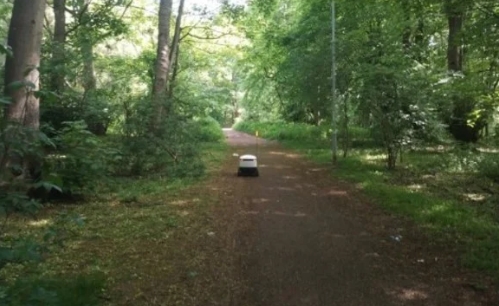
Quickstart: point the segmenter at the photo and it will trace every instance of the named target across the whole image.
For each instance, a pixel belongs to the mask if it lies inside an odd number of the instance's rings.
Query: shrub
[[[127,106],[126,115],[123,127],[123,137],[120,141],[121,145],[119,154],[114,164],[116,174],[123,175],[167,175],[171,177],[198,176],[204,173],[204,166],[200,158],[199,141],[218,141],[222,136],[221,129],[215,121],[208,119],[189,120],[171,113],[153,132],[149,123],[150,107],[145,96],[143,103],[135,103]]]
[[[40,166],[44,157],[43,146],[53,146],[53,144],[44,134],[18,124],[2,122],[0,128],[0,217],[16,212],[24,212],[32,214],[39,208],[39,203],[27,196],[27,191],[35,187],[34,180],[40,173]],[[43,181],[38,184],[47,185]]]
[[[478,169],[479,173],[486,177],[487,177],[495,182],[499,183],[499,162],[497,158],[497,156],[486,156],[482,161],[478,163]]]
[[[269,122],[240,121],[234,127],[234,129],[253,134],[258,131],[260,137],[272,140],[289,141],[323,142],[328,140],[329,127],[323,126],[315,126],[303,123]]]
[[[21,306],[21,305],[46,306],[64,306],[68,305],[77,306],[94,306],[103,304],[103,300],[99,297],[102,293],[106,279],[100,274],[92,275],[80,275],[74,278],[42,278],[20,279],[3,292],[3,297],[0,291],[0,301],[2,305]]]
[[[81,121],[65,122],[63,127],[54,138],[58,150],[49,155],[45,164],[45,170],[43,171],[44,179],[62,188],[63,193],[70,195],[83,195],[93,191],[95,187],[101,179],[107,175],[107,162],[114,151],[104,146],[98,137],[93,134],[88,130],[85,122]]]
[[[198,118],[191,121],[192,129],[190,132],[196,141],[205,142],[219,142],[223,140],[224,136],[220,124],[214,119],[210,117],[203,118]]]

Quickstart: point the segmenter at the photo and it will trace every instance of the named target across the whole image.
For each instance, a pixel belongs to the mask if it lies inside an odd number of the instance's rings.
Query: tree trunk
[[[347,95],[346,95],[343,100],[343,133],[344,137],[343,142],[343,158],[347,158],[350,147],[350,139],[349,126],[350,122],[349,113],[349,109],[348,105],[349,99]]]
[[[43,34],[43,21],[46,4],[46,0],[15,0],[13,8],[8,37],[8,45],[12,48],[13,56],[6,59],[5,68],[5,95],[11,97],[11,103],[5,109],[5,114],[6,121],[19,124],[33,131],[38,130],[40,118],[39,105],[39,100],[33,93],[39,89],[39,73],[38,68],[40,64],[42,38]],[[27,179],[32,179],[39,175],[40,164],[32,153],[11,152],[11,156],[7,157],[6,151],[2,160],[2,168],[9,163],[14,175]],[[14,138],[25,137],[21,141],[31,144],[36,140],[33,133],[12,134]],[[9,88],[9,84],[17,85]],[[17,86],[18,81],[21,86]],[[24,170],[19,171],[20,167]]]
[[[423,59],[422,52],[425,47],[424,44],[424,21],[425,16],[424,5],[419,1],[414,1],[410,2],[404,1],[401,4],[404,15],[408,22],[408,24],[404,28],[402,34],[402,45],[405,53],[413,59],[421,63]]]
[[[463,23],[463,12],[458,12],[454,10],[448,13],[448,24],[449,30],[448,39],[447,60],[448,70],[452,72],[461,72],[463,69],[463,52],[462,48],[461,35]]]
[[[81,34],[81,45],[80,49],[82,54],[83,60],[83,79],[84,95],[87,99],[97,87],[97,83],[95,75],[94,66],[94,59],[93,52],[94,42],[92,38],[90,32],[93,30],[89,27],[88,20],[90,18],[89,7],[92,0],[83,0],[81,8],[79,11],[79,15],[83,17],[82,20],[87,20],[81,24],[82,29]]]
[[[389,145],[387,149],[388,157],[387,165],[389,170],[393,170],[396,168],[396,164],[398,153],[398,151],[396,147],[392,145]]]
[[[444,4],[444,8],[448,23],[448,36],[447,59],[447,64],[449,72],[461,72],[463,69],[463,37],[462,39],[463,21],[468,3],[466,5],[463,1],[449,0],[445,0]]]
[[[402,32],[402,45],[406,53],[410,53],[409,52],[412,46],[411,38],[412,36],[412,27],[409,21],[410,21],[412,16],[410,8],[409,3],[405,1],[404,1],[402,2],[401,2],[403,13],[405,17],[408,21],[404,28]]]
[[[55,17],[54,34],[52,49],[52,69],[51,84],[51,89],[58,93],[62,93],[64,89],[65,79],[65,54],[66,32],[66,18],[65,14],[66,0],[54,0],[54,9],[53,7]]]
[[[178,59],[178,55],[174,57],[174,62],[172,66],[173,70],[171,75],[169,88],[168,91],[168,98],[170,99],[173,97],[174,89],[179,70]],[[180,50],[179,45],[177,48],[177,55]]]
[[[426,49],[425,42],[425,23],[424,16],[421,11],[420,15],[421,14],[418,18],[418,22],[416,30],[414,37],[414,43],[416,48],[415,53],[415,60],[421,63],[424,61],[423,54],[425,47]]]
[[[170,22],[172,11],[172,0],[160,0],[159,18],[158,29],[159,30],[158,37],[157,54],[155,68],[155,77],[152,90],[153,106],[153,118],[152,125],[155,130],[158,127],[164,114],[164,102],[163,100],[166,96],[166,92],[168,84],[170,65]]]
[[[93,45],[92,41],[89,39],[84,39],[81,46],[81,50],[83,58],[83,85],[86,98],[93,91],[96,89],[97,85],[94,68]]]
[[[168,89],[168,97],[170,101],[173,96],[174,87],[178,71],[178,61],[180,50],[180,44],[181,26],[184,7],[185,0],[181,0],[179,4],[178,14],[177,16],[174,34],[173,40],[171,48],[170,59],[169,57],[170,63],[170,70],[171,72],[170,85]]]
[[[43,32],[43,21],[46,3],[46,0],[16,0],[13,7],[12,18],[10,24],[8,38],[8,44],[12,49],[14,57],[7,57],[5,67],[5,84],[11,84],[14,82],[23,82],[31,84],[28,86],[24,86],[20,88],[16,87],[10,89],[6,86],[5,94],[11,97],[12,101],[6,108],[5,116],[7,120],[17,122],[34,129],[39,129],[39,99],[35,96],[33,92],[39,89],[39,73],[38,68],[40,64],[41,44]]]
[[[97,82],[94,65],[93,44],[95,43],[90,39],[84,39],[81,46],[81,49],[83,57],[83,84],[84,90],[83,103],[82,108],[86,109],[89,104],[94,102],[99,97],[96,97]],[[105,135],[107,131],[108,125],[106,121],[101,118],[98,118],[94,116],[85,116],[85,120],[88,127],[89,131],[96,135],[101,136]]]
[[[445,11],[447,16],[449,33],[448,34],[447,64],[449,72],[453,73],[458,72],[463,72],[464,49],[463,48],[464,43],[463,30],[464,17],[468,7],[474,3],[471,1],[462,2],[460,1],[446,0],[445,5]],[[466,142],[477,142],[480,136],[479,131],[483,128],[485,121],[484,117],[479,119],[472,127],[468,122],[469,114],[475,110],[476,101],[474,101],[474,98],[461,92],[457,92],[452,96],[453,110],[452,117],[448,119],[449,130],[454,137],[458,140]]]
[[[180,2],[176,22],[173,40],[170,57],[170,65],[173,66],[177,63],[176,59],[178,56],[180,37],[183,12],[185,0],[180,0]]]

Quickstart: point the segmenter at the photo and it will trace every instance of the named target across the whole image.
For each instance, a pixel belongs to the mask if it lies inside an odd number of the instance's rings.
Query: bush
[[[170,177],[201,176],[204,172],[204,166],[202,162],[199,147],[199,141],[218,141],[223,137],[219,125],[211,119],[190,120],[171,114],[153,132],[149,123],[150,107],[146,96],[142,102],[128,105],[123,130],[123,137],[120,142],[121,146],[119,155],[114,164],[116,174],[123,175],[166,175]]]
[[[497,158],[497,156],[486,156],[482,161],[478,163],[478,169],[479,173],[497,183],[499,183],[499,162]]]
[[[18,306],[24,305],[43,306],[64,306],[68,305],[77,306],[94,306],[103,304],[103,300],[99,297],[102,293],[104,287],[105,279],[102,275],[97,274],[93,275],[81,275],[74,278],[63,279],[59,278],[45,278],[23,279],[17,281],[4,292],[0,292],[0,299],[1,305]]]
[[[55,98],[49,95],[44,99],[44,103],[41,104],[41,121],[51,127],[51,130],[44,130],[48,135],[53,136],[53,131],[58,132],[66,127],[66,122],[72,122],[82,120],[86,123],[89,131],[96,135],[101,136],[105,135],[109,125],[112,121],[113,113],[113,106],[108,101],[113,98],[104,90],[97,90],[82,98],[79,94],[64,92],[62,98]]]
[[[47,157],[43,173],[45,181],[49,181],[55,185],[61,187],[63,193],[70,195],[83,195],[93,191],[100,180],[107,175],[107,162],[115,151],[104,146],[98,137],[88,131],[86,123],[82,121],[65,122],[64,126],[54,139],[58,149]]]
[[[28,197],[27,191],[38,185],[33,183],[34,179],[39,175],[40,170],[40,166],[44,157],[43,146],[53,146],[53,144],[44,134],[21,125],[12,123],[0,122],[0,218],[11,214],[15,212],[21,212],[32,214],[36,212],[40,206],[38,202]],[[37,183],[47,186],[48,185],[41,181]]]
[[[303,123],[296,123],[276,122],[277,123],[264,122],[242,121],[234,125],[234,129],[252,134],[258,131],[260,137],[271,140],[290,141],[295,141],[316,142],[323,143],[329,139],[329,127],[325,126],[315,126]]]
[[[101,292],[104,281],[103,277],[99,282],[90,281],[94,290],[85,290],[81,281],[86,278],[81,277],[74,280],[66,280],[32,279],[31,275],[37,272],[38,264],[44,260],[49,252],[54,248],[62,246],[66,238],[74,231],[74,224],[81,225],[81,218],[60,214],[44,232],[31,235],[10,233],[0,236],[0,305],[46,305],[50,306],[63,305],[99,305],[98,296]],[[53,169],[41,171],[41,166],[45,157],[44,148],[56,148],[55,143],[49,140],[45,134],[18,124],[0,121],[0,216],[3,228],[7,224],[11,215],[32,216],[42,207],[39,202],[27,195],[28,191],[39,188],[44,189],[60,188],[43,180],[40,175],[48,175]],[[69,151],[61,160],[70,160],[76,156]],[[9,275],[4,269],[8,271],[24,271],[21,275]],[[75,165],[73,163],[64,168],[68,170]],[[77,137],[68,137],[72,139],[82,139]],[[72,142],[66,141],[60,144],[67,144]],[[14,278],[7,282],[7,277]],[[68,133],[63,136],[72,135]],[[46,162],[44,166],[50,165]]]
[[[193,137],[196,141],[205,142],[218,142],[223,141],[224,137],[220,124],[214,119],[210,117],[201,118],[195,119],[191,122],[192,128],[191,132]]]

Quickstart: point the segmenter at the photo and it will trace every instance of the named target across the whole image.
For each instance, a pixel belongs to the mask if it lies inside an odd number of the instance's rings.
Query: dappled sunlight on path
[[[220,195],[222,204],[220,213],[230,219],[229,233],[234,265],[233,276],[242,287],[232,292],[230,305],[290,305],[311,305],[316,306],[345,305],[482,305],[473,293],[463,290],[462,286],[454,284],[444,277],[439,279],[424,269],[422,263],[408,258],[403,246],[413,243],[405,235],[403,242],[391,240],[389,234],[401,230],[391,217],[362,202],[353,187],[333,182],[328,173],[330,169],[309,163],[296,154],[281,148],[278,144],[227,129],[225,133],[234,156],[250,153],[257,155],[260,171],[260,178],[239,178],[235,176],[238,161],[235,157],[227,163],[219,180],[224,194]]]

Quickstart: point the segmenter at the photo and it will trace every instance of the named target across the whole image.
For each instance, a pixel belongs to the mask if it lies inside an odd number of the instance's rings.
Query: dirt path
[[[407,222],[396,219],[380,211],[356,193],[353,188],[341,183],[335,183],[328,174],[329,170],[310,163],[273,143],[261,141],[257,152],[255,138],[232,130],[225,130],[232,152],[258,154],[260,177],[239,178],[235,176],[237,165],[237,157],[227,163],[215,188],[219,190],[222,204],[217,213],[221,224],[219,230],[225,233],[223,238],[231,255],[231,275],[225,276],[234,280],[233,288],[227,288],[227,303],[234,306],[357,305],[498,305],[497,301],[493,302],[489,290],[481,290],[472,284],[476,280],[469,273],[459,269],[452,254],[441,250],[438,245],[431,245],[421,233]]]

